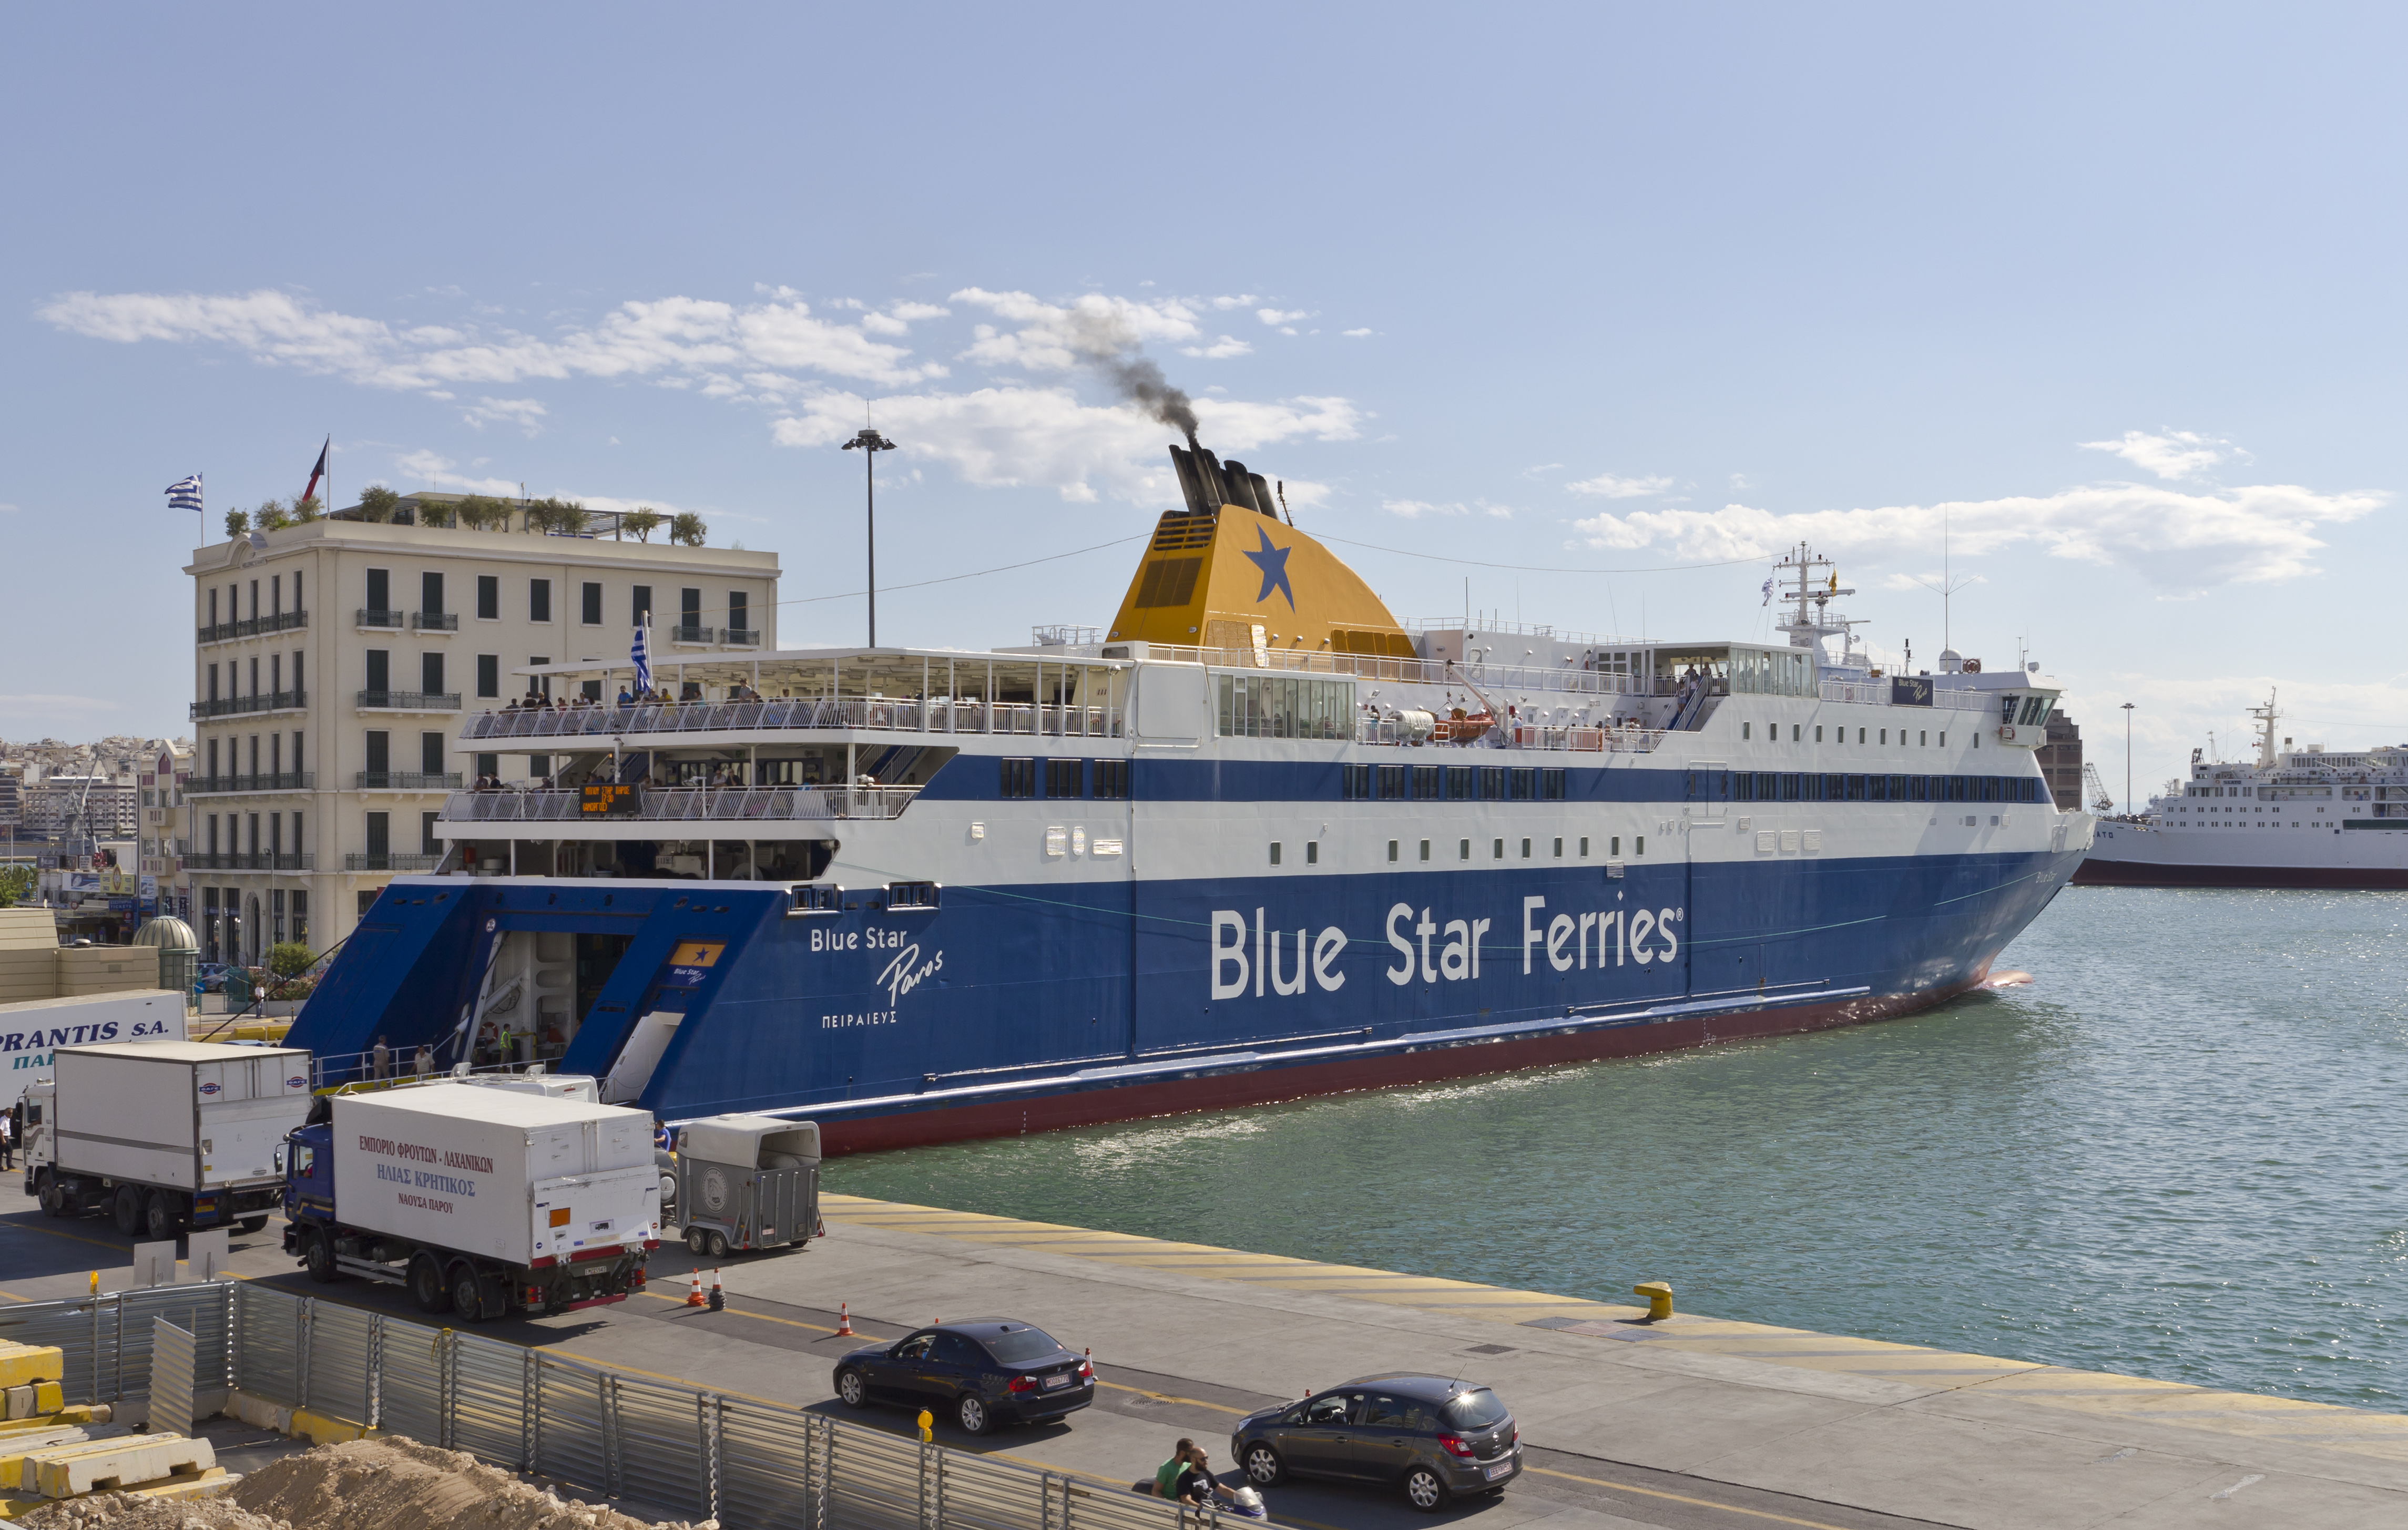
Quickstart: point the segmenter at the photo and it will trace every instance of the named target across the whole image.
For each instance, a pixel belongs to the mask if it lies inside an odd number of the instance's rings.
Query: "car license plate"
[[[1047,1376],[1043,1382],[1045,1389],[1052,1390],[1066,1387],[1070,1384],[1070,1377],[1066,1374]]]
[[[1509,1460],[1484,1467],[1484,1474],[1485,1479],[1493,1480],[1505,1476],[1512,1471],[1514,1463]]]

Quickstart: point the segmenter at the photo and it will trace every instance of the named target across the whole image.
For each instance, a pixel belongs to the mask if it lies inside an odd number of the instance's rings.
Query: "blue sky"
[[[1876,650],[1937,655],[1942,521],[1952,528],[1956,647],[2002,664],[2028,641],[2121,792],[2120,703],[2133,701],[2143,790],[2280,685],[2292,736],[2339,748],[2408,738],[2408,696],[2387,622],[2401,552],[2399,12],[2373,8],[1722,7],[709,8],[417,7],[373,15],[294,8],[14,9],[5,23],[7,209],[0,517],[19,536],[17,669],[0,700],[6,736],[187,732],[189,516],[165,508],[166,483],[204,471],[212,510],[294,494],[331,431],[338,488],[494,485],[701,511],[714,537],[782,553],[787,642],[854,638],[861,562],[859,456],[836,450],[868,408],[903,450],[882,462],[882,584],[957,574],[1138,536],[1173,497],[1161,428],[1117,403],[1094,360],[1140,349],[1197,398],[1207,443],[1286,483],[1300,526],[1384,550],[1343,549],[1401,616],[1496,609],[1576,630],[1733,636],[1765,630],[1753,566],[1638,572],[1768,556],[1803,536],[1839,557]],[[1107,618],[1134,564],[1128,542],[1017,572],[885,595],[882,636],[969,647],[1025,641],[1031,623]]]

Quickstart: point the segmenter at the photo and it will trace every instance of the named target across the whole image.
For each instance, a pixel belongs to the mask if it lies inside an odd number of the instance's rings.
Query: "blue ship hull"
[[[1020,1132],[1671,1049],[1885,1017],[1932,1004],[1982,981],[1999,952],[2047,903],[2083,858],[2073,851],[1632,864],[1617,878],[1595,864],[1405,874],[945,887],[939,908],[887,908],[873,889],[827,912],[796,912],[786,888],[737,882],[403,878],[383,893],[294,1026],[291,1040],[331,1061],[384,1041],[399,1052],[450,1042],[501,938],[518,931],[609,937],[627,942],[555,1070],[607,1075],[645,1015],[681,1015],[638,1100],[666,1121],[742,1109],[810,1115],[834,1152]]]

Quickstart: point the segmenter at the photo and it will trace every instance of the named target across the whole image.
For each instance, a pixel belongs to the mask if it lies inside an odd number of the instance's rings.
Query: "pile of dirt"
[[[225,1497],[183,1501],[169,1501],[111,1493],[46,1504],[19,1517],[18,1523],[37,1530],[292,1530],[285,1522],[256,1515]]]
[[[717,1530],[716,1522],[655,1523],[613,1509],[566,1499],[471,1458],[397,1436],[322,1446],[280,1459],[242,1478],[228,1495],[212,1499],[170,1502],[110,1494],[45,1505],[18,1521],[31,1530]]]
[[[230,1497],[259,1519],[256,1523],[224,1530],[265,1530],[268,1522],[284,1522],[294,1530],[654,1530],[653,1524],[610,1509],[568,1500],[460,1453],[396,1436],[322,1446],[276,1461],[243,1478]],[[680,1523],[669,1530],[698,1530]]]

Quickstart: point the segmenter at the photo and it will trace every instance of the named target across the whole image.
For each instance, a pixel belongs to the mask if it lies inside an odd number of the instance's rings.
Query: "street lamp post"
[[[2125,809],[2128,817],[2133,810],[2132,736],[2131,732],[2132,717],[2135,704],[2128,702],[2121,705],[2127,719],[2127,767],[2128,779]]]
[[[868,647],[876,647],[875,597],[874,457],[878,451],[895,450],[896,444],[871,428],[865,427],[855,437],[842,444],[844,450],[862,449],[865,453],[867,531],[867,580]]]

